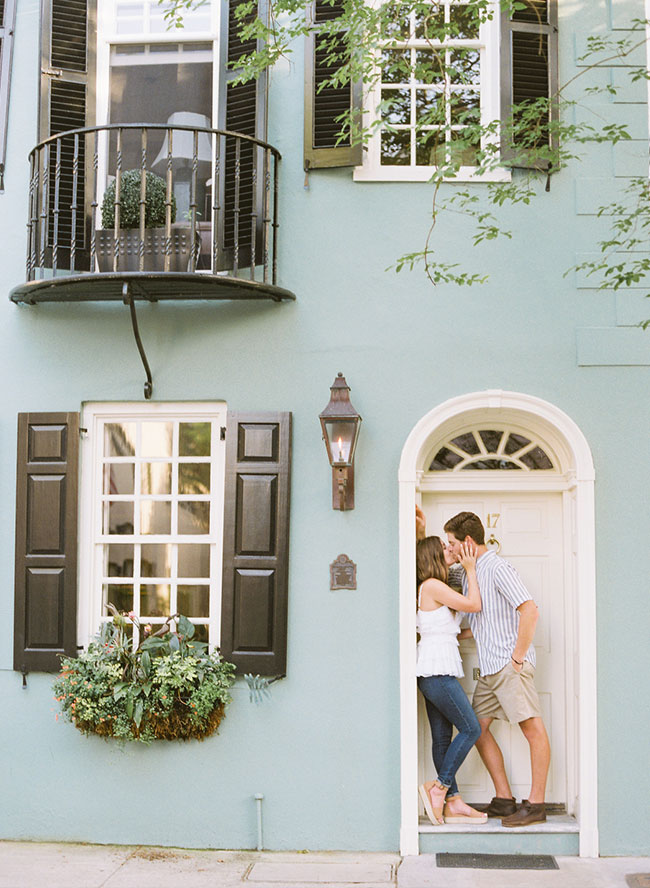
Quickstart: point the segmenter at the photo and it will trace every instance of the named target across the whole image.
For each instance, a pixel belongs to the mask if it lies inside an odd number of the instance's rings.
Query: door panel
[[[500,555],[513,563],[539,607],[540,615],[534,641],[537,658],[536,681],[544,720],[551,742],[552,757],[546,796],[549,802],[566,803],[566,753],[564,634],[564,598],[562,498],[560,493],[483,493],[438,494],[427,492],[422,494],[422,507],[426,515],[428,532],[446,538],[442,528],[447,520],[460,511],[471,510],[480,516],[486,528],[486,541],[493,535],[501,545]],[[501,721],[494,721],[491,729],[502,750],[513,793],[519,799],[527,797],[530,787],[530,766],[528,745],[518,727]],[[467,801],[490,801],[494,793],[492,783],[474,748],[458,772],[459,789]],[[431,757],[431,741],[425,706],[418,696],[419,782],[436,777]],[[460,642],[465,675],[461,682],[470,700],[475,686],[473,671],[478,665],[474,640]]]

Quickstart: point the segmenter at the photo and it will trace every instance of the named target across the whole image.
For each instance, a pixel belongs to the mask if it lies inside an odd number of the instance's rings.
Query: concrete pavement
[[[573,857],[556,857],[560,869],[547,871],[458,869],[437,867],[434,854],[401,859],[398,854],[335,852],[269,852],[190,850],[143,846],[134,847],[20,842],[0,842],[0,888],[173,888],[304,888],[317,888],[324,885],[333,888],[488,888],[650,888],[650,858],[605,858],[590,860]]]

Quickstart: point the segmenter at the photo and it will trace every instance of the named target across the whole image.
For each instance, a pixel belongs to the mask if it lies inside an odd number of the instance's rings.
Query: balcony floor
[[[125,285],[134,299],[152,302],[170,300],[271,300],[277,302],[295,300],[295,293],[274,285],[244,278],[198,272],[106,272],[52,277],[27,282],[16,287],[9,293],[12,302],[30,305],[46,302],[86,302],[125,301]]]

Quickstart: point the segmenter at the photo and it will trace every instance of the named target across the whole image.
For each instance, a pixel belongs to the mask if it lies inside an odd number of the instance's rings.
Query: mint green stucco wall
[[[26,691],[12,670],[15,419],[17,411],[76,410],[87,400],[141,400],[143,376],[125,306],[60,304],[18,309],[6,296],[23,279],[28,168],[26,158],[36,136],[38,12],[36,0],[19,0],[5,193],[0,196],[0,319],[2,387],[0,503],[6,528],[0,540],[0,746],[4,759],[0,837],[213,847],[254,847],[256,839],[254,793],[264,792],[265,840],[267,848],[396,850],[399,842],[399,761],[397,472],[402,446],[415,423],[434,406],[456,395],[493,387],[548,399],[575,420],[591,446],[595,462],[598,620],[599,825],[602,855],[648,854],[650,779],[647,748],[650,720],[644,674],[650,619],[646,608],[650,417],[645,403],[650,375],[650,336],[632,327],[643,311],[642,289],[622,297],[588,288],[567,269],[593,247],[604,222],[593,215],[618,173],[643,172],[647,149],[645,94],[629,92],[636,104],[607,103],[595,110],[633,121],[636,154],[605,146],[586,150],[584,160],[557,176],[531,207],[504,213],[514,237],[472,250],[467,225],[460,217],[441,218],[435,242],[444,258],[490,274],[489,284],[469,289],[433,288],[420,272],[396,274],[384,270],[398,255],[423,245],[432,197],[426,184],[353,184],[350,170],[313,171],[305,190],[302,166],[302,59],[299,51],[272,74],[269,141],[282,151],[279,281],[298,295],[295,304],[138,304],[140,328],[154,376],[154,398],[161,400],[225,399],[232,410],[292,410],[294,419],[292,487],[288,679],[273,685],[271,700],[255,707],[239,685],[218,737],[199,744],[125,748],[83,736],[56,718],[50,676],[30,674]],[[330,481],[317,418],[339,369],[352,387],[352,401],[364,418],[357,455],[355,511],[343,514],[330,510]],[[584,37],[643,14],[642,2],[573,4],[560,1],[561,79],[568,79]],[[343,551],[359,565],[357,591],[329,592],[329,563]]]

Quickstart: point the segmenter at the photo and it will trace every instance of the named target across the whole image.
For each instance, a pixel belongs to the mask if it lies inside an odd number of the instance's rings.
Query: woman
[[[464,822],[483,823],[488,818],[462,801],[455,779],[456,772],[480,735],[479,722],[458,680],[464,675],[457,640],[463,612],[477,612],[482,608],[476,573],[476,549],[462,543],[460,561],[466,572],[468,581],[468,597],[447,586],[448,566],[454,562],[455,558],[438,537],[430,536],[417,543],[417,578],[418,588],[416,624],[420,637],[417,648],[417,666],[418,686],[424,697],[432,735],[432,752],[438,778],[420,786],[419,790],[427,815],[433,824]],[[458,732],[452,741],[452,730],[455,725]]]

